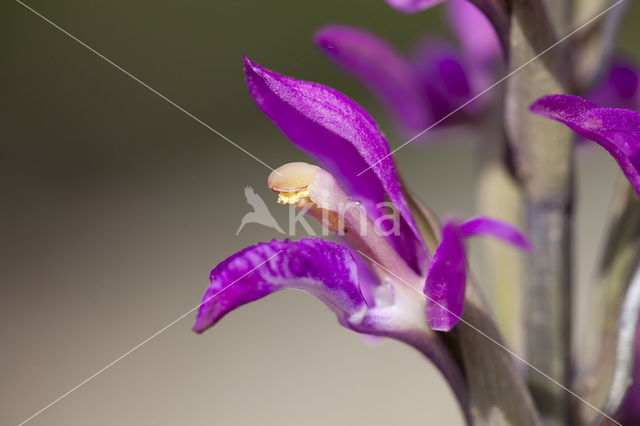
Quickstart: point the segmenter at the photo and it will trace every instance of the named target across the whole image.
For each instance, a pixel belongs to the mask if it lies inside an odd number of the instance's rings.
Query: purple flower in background
[[[467,122],[481,114],[491,96],[484,96],[465,105],[472,98],[487,87],[499,63],[501,53],[496,33],[484,15],[466,0],[452,0],[447,3],[447,10],[450,22],[460,42],[460,49],[445,41],[426,38],[417,43],[410,58],[406,58],[387,42],[376,35],[361,29],[345,26],[328,26],[318,31],[315,36],[316,43],[329,58],[368,87],[385,106],[403,131],[411,136],[441,121],[445,123]],[[464,105],[463,109],[449,119],[448,114]]]
[[[611,107],[624,108],[636,111],[640,111],[640,70],[636,64],[631,61],[620,58],[614,59],[610,68],[600,84],[590,93],[585,97],[590,101],[598,105],[605,105]]]
[[[598,105],[605,105],[609,107],[623,108],[638,111],[640,110],[640,71],[634,63],[628,60],[620,58],[615,58],[612,63],[607,72],[597,86],[585,95],[586,99]],[[580,147],[591,145],[590,140],[577,134],[576,141]]]
[[[499,39],[502,46],[506,51],[508,45],[510,26],[510,21],[509,12],[506,1],[482,0],[449,0],[445,3],[449,6],[454,3],[459,4],[452,7],[455,11],[456,7],[464,14],[455,14],[451,15],[456,22],[453,28],[462,27],[465,25],[470,25],[462,30],[470,34],[477,33],[479,41],[485,35],[484,30],[480,25],[478,20],[474,16],[472,21],[466,19],[478,14],[476,13],[467,13],[462,9],[467,5],[473,4],[473,8],[466,7],[469,10],[480,10],[484,16],[484,21],[489,21],[495,30],[491,30],[492,38],[495,33]],[[389,5],[398,10],[405,13],[415,13],[427,9],[444,2],[446,0],[385,0]]]
[[[259,107],[295,144],[322,164],[326,169],[306,163],[289,163],[275,170],[268,178],[269,187],[278,194],[278,201],[302,210],[318,220],[327,228],[341,236],[341,244],[317,239],[273,241],[249,247],[220,263],[211,273],[211,283],[203,298],[194,328],[198,333],[207,330],[231,310],[283,289],[300,289],[318,298],[337,315],[340,324],[359,333],[396,338],[417,348],[429,356],[450,380],[454,380],[438,348],[443,344],[433,330],[448,331],[457,323],[462,313],[466,280],[466,256],[463,239],[477,234],[488,234],[524,249],[530,248],[527,240],[517,229],[495,220],[479,217],[463,223],[449,221],[444,225],[440,244],[431,260],[406,199],[386,140],[371,117],[362,108],[342,94],[328,87],[279,75],[245,58],[245,71],[250,92]],[[399,219],[397,232],[387,234],[379,224],[391,217]],[[390,215],[385,199],[389,200],[397,213]],[[369,166],[369,171],[357,176]]]
[[[540,99],[531,106],[531,110],[535,113],[558,121],[568,126],[580,135],[597,143],[609,152],[615,159],[635,190],[640,196],[640,114],[630,110],[619,108],[603,108],[578,96],[564,95],[551,95]]]

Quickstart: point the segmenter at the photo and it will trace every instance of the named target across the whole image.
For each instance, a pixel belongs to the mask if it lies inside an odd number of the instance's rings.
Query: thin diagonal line
[[[174,107],[188,116],[229,143],[272,171],[275,171],[272,167],[224,135],[220,132],[191,113],[178,104],[167,97],[117,64],[82,41],[44,16],[40,13],[24,3],[20,0],[15,1],[30,11],[93,53],[105,61],[119,70],[138,83],[170,104]]]
[[[556,42],[537,55],[515,69],[478,94],[425,129],[412,138],[407,141],[359,173],[358,177],[385,159],[424,134],[456,113],[483,95],[502,83],[521,70],[565,41],[609,12],[625,0],[618,0],[618,1],[579,27]]]
[[[357,250],[360,254],[386,271],[394,276],[408,287],[449,313],[455,317],[461,322],[468,326],[478,333],[492,342],[512,356],[528,366],[552,382],[602,415],[616,424],[622,426],[621,424],[576,393],[555,379],[527,361],[522,357],[505,346],[470,323],[460,316],[452,312],[444,306],[420,291],[388,269],[361,251]]]
[[[201,306],[214,298],[232,286],[247,275],[251,273],[281,253],[284,250],[281,250],[276,253],[253,268],[234,281],[183,314],[176,319],[165,326],[108,364],[63,394],[53,401],[42,408],[31,416],[19,423],[18,426],[22,426],[81,387],[138,349],[162,333],[193,312]]]

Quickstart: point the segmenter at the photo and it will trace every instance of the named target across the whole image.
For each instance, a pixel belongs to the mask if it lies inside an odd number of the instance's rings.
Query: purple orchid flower
[[[405,133],[412,136],[434,124],[464,122],[474,118],[481,114],[490,98],[485,96],[466,105],[474,96],[487,87],[498,63],[501,54],[497,36],[487,19],[476,7],[464,0],[452,0],[447,3],[448,16],[462,47],[457,48],[442,40],[424,39],[416,45],[411,59],[406,58],[385,41],[374,34],[361,29],[344,26],[328,26],[318,31],[315,36],[316,44],[336,63],[346,71],[364,83],[379,99]],[[449,114],[463,105],[465,106],[459,113],[449,119]]]
[[[203,298],[194,327],[195,331],[202,332],[216,323],[229,311],[283,289],[298,289],[315,296],[335,313],[341,325],[360,333],[394,338],[414,346],[432,359],[450,381],[462,380],[453,369],[446,367],[447,358],[442,355],[442,341],[433,330],[449,331],[462,316],[466,276],[466,257],[463,238],[481,234],[491,235],[523,249],[529,249],[529,242],[519,230],[495,220],[479,217],[460,223],[451,220],[443,228],[442,240],[431,261],[408,205],[386,140],[371,117],[353,101],[329,87],[280,75],[245,58],[245,69],[249,91],[259,107],[294,143],[325,166],[327,170],[307,163],[289,163],[275,170],[268,178],[269,187],[278,194],[278,202],[296,207],[317,219],[327,228],[339,235],[348,246],[319,239],[273,241],[248,247],[217,265],[211,272],[210,285]],[[378,206],[387,197],[393,204],[400,220],[399,235],[380,233],[376,223],[389,212]],[[358,173],[368,167],[372,169],[359,177]]]
[[[637,193],[640,195],[640,114],[630,110],[619,108],[603,108],[578,96],[564,95],[552,95],[541,98],[531,106],[531,110],[535,113],[558,121],[566,125],[583,137],[594,141],[608,151],[615,159]]]

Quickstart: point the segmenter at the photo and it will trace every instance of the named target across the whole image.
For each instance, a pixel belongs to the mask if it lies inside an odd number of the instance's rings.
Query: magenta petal
[[[415,13],[431,7],[441,3],[446,0],[386,0],[389,5],[398,10],[405,13]]]
[[[564,95],[552,95],[540,99],[531,106],[531,110],[535,113],[561,122],[583,136],[596,142],[609,152],[618,163],[636,191],[640,196],[640,114],[629,110],[614,108],[602,108],[578,96]]]
[[[466,283],[466,255],[462,235],[457,224],[449,222],[444,225],[442,232],[442,240],[435,252],[428,270],[424,291],[427,301],[425,310],[426,318],[432,329],[439,331],[450,331],[460,319],[463,312]]]
[[[387,142],[371,116],[356,103],[336,90],[320,84],[286,77],[264,68],[245,57],[245,69],[248,87],[257,105],[280,129],[295,144],[317,159],[344,185],[353,198],[362,202],[371,216],[375,218],[387,212],[381,208],[377,208],[377,204],[385,201],[385,194],[397,209],[401,219],[402,238],[393,242],[401,255],[416,271],[420,271],[428,256],[426,249],[413,219],[396,172]]]
[[[421,81],[410,63],[388,43],[374,34],[364,30],[345,26],[329,26],[318,31],[315,35],[316,44],[324,51],[327,56],[346,71],[363,82],[379,99],[386,106],[390,113],[406,132],[415,134],[423,129],[430,119],[423,98]]]
[[[492,67],[494,61],[501,57],[501,52],[500,41],[495,29],[484,13],[479,10],[476,6],[467,0],[449,0],[446,5],[448,18],[451,26],[460,40],[465,56],[475,65],[484,68]]]
[[[478,216],[468,220],[460,226],[460,231],[464,237],[469,237],[477,235],[489,235],[502,240],[524,250],[530,251],[534,248],[526,235],[522,231],[515,227],[499,220],[482,216]]]
[[[296,242],[284,241],[273,241],[249,247],[223,261],[211,271],[209,287],[204,295],[193,329],[200,333],[213,325],[229,312],[241,306],[283,289],[295,289],[304,291],[317,297],[336,313],[341,324],[347,326],[351,315],[365,314],[366,304],[358,285],[357,266],[352,255],[348,249],[337,244],[317,239],[304,239]]]

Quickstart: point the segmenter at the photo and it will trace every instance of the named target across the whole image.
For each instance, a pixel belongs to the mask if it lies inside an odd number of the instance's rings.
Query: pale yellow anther
[[[316,166],[302,162],[293,162],[284,165],[278,168],[271,173],[268,179],[268,185],[271,190],[280,193],[284,193],[299,192],[308,188],[308,187],[314,179],[318,170],[321,170]]]

